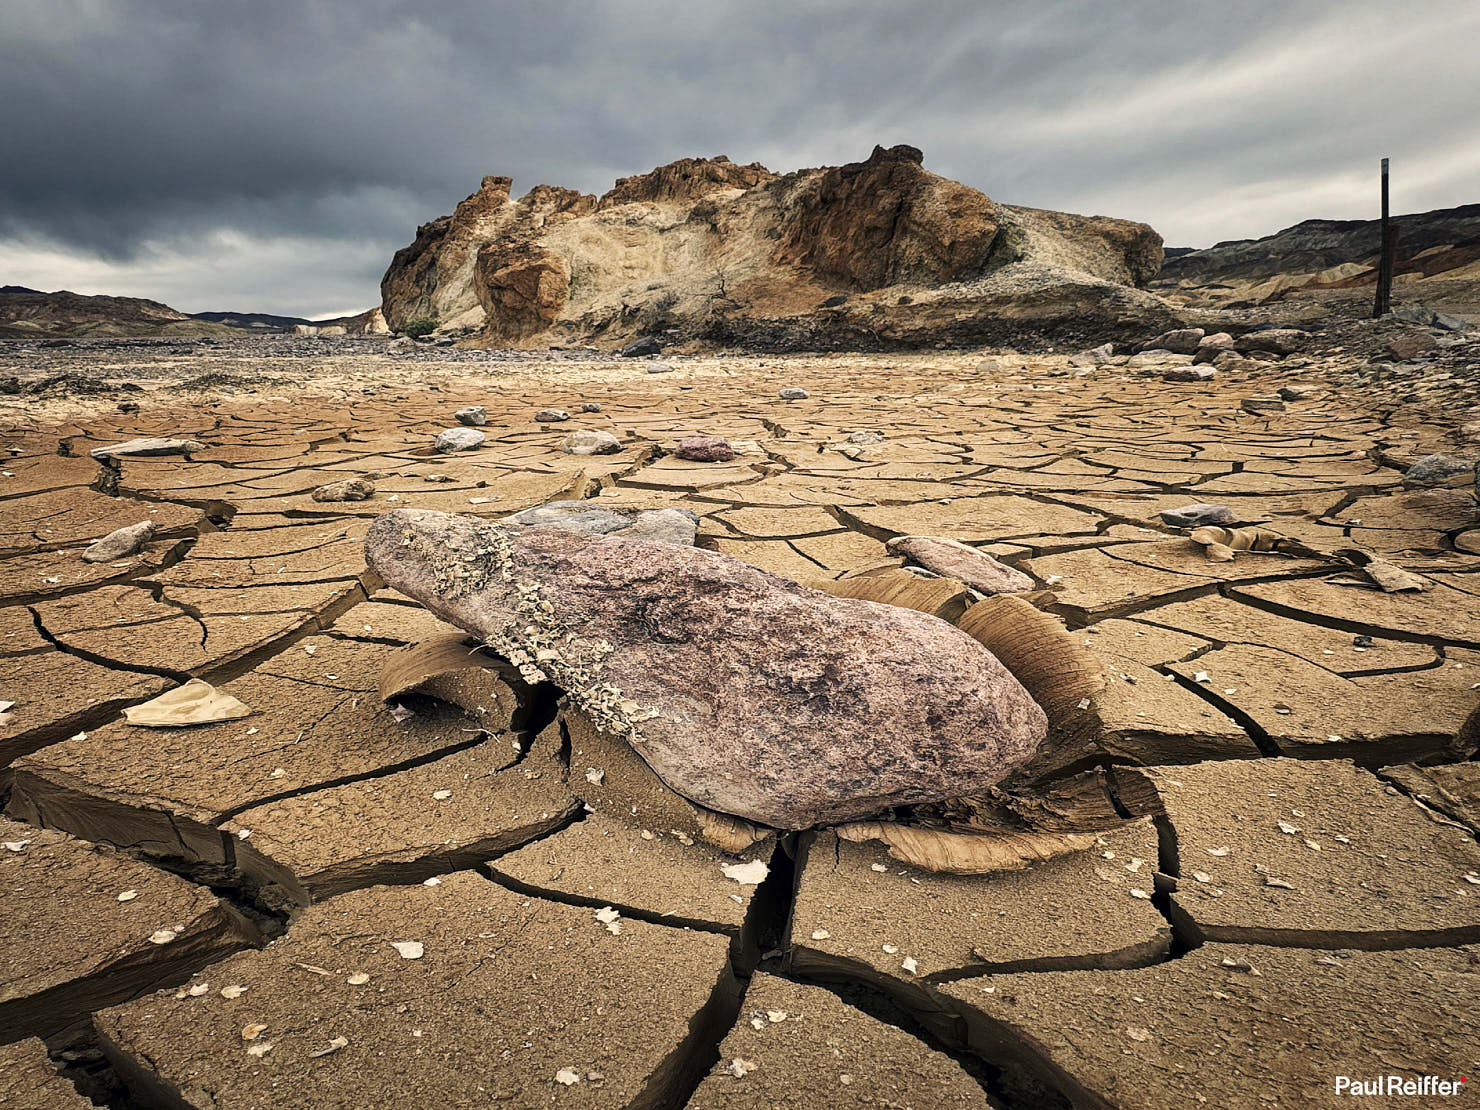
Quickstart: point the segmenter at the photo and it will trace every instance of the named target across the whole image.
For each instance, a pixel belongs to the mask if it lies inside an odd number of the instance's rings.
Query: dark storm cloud
[[[513,174],[518,191],[543,181],[600,192],[616,178],[686,154],[726,153],[784,170],[864,157],[874,143],[910,142],[926,150],[927,165],[1007,201],[1145,218],[1176,243],[1267,232],[1301,217],[1367,215],[1375,158],[1394,156],[1400,206],[1409,210],[1479,200],[1480,134],[1472,60],[1480,40],[1480,7],[1467,0],[1392,5],[1371,0],[1268,2],[1020,0],[993,3],[689,2],[513,2],[357,0],[7,0],[0,24],[0,280],[160,296],[181,306],[333,311],[372,304],[383,265],[420,222],[447,211],[489,171]]]

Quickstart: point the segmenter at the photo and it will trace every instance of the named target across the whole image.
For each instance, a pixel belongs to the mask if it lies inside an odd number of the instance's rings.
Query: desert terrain
[[[0,827],[0,1105],[27,1107],[630,1106],[639,1107],[1115,1107],[1395,1105],[1336,1092],[1336,1076],[1459,1079],[1480,1062],[1473,1004],[1480,978],[1480,731],[1480,524],[1474,486],[1480,411],[1480,340],[1427,314],[1365,321],[1364,290],[1223,310],[1239,336],[1138,336],[1092,352],[1086,344],[778,354],[699,349],[678,339],[658,356],[334,335],[0,343],[0,625]],[[366,538],[377,519],[425,509],[489,523],[566,501],[617,532],[661,517],[674,556],[770,572],[758,585],[916,610],[990,647],[1046,713],[1051,752],[965,814],[902,801],[870,820],[736,821],[684,801],[598,717],[582,690],[496,658],[366,564]],[[663,594],[630,647],[655,669],[695,654],[758,685],[771,644],[753,658],[721,618],[678,618]],[[822,731],[872,756],[853,709],[826,684],[778,728],[804,758]],[[125,716],[191,679],[210,684],[225,711],[182,729],[130,723]],[[83,561],[94,540],[149,521],[138,550]],[[956,577],[891,539],[955,540]],[[574,624],[601,619],[575,592],[552,608]],[[851,688],[888,680],[860,655]],[[630,572],[659,590],[666,555]]]

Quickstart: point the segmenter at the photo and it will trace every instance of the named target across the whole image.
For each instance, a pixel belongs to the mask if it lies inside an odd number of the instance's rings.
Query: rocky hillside
[[[1300,292],[1373,287],[1381,238],[1379,221],[1308,220],[1264,238],[1224,242],[1203,250],[1170,252],[1155,287],[1199,302],[1234,307],[1266,304]],[[1440,301],[1480,289],[1480,203],[1394,218],[1399,230],[1398,258],[1395,268],[1395,291],[1416,300]]]
[[[234,330],[213,321],[195,319],[160,302],[137,298],[105,296],[87,296],[65,291],[47,293],[15,287],[0,290],[0,338],[13,339],[99,337],[230,335]]]
[[[738,165],[725,158],[684,159],[620,181],[602,197],[541,184],[515,201],[509,177],[491,176],[451,214],[421,226],[413,243],[397,252],[382,281],[383,313],[394,331],[420,324],[488,346],[539,346],[577,342],[616,347],[646,336],[658,344],[735,345],[761,349],[882,348],[963,342],[1026,342],[1145,334],[1178,321],[1168,304],[1138,288],[1155,276],[1162,262],[1162,239],[1144,224],[1001,205],[972,188],[926,171],[920,150],[899,145],[848,165],[776,175],[759,164]]]

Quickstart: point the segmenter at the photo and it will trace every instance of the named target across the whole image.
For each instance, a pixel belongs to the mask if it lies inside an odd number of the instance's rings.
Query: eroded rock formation
[[[392,329],[431,320],[439,330],[491,347],[591,341],[618,346],[639,337],[770,348],[911,346],[938,341],[982,342],[1024,333],[1090,335],[1134,326],[1144,333],[1177,321],[1165,303],[1136,289],[1155,275],[1161,263],[1161,238],[1145,224],[1000,205],[973,188],[926,171],[920,150],[903,145],[875,151],[863,162],[778,175],[757,164],[737,165],[726,158],[684,159],[623,180],[600,198],[542,184],[514,201],[508,177],[490,177],[450,215],[419,227],[415,241],[397,253],[382,282],[383,310]]]

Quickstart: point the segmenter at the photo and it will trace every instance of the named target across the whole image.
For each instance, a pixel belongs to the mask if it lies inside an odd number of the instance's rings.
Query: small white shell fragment
[[[153,933],[149,938],[150,942],[157,945],[161,945],[169,943],[175,939],[178,934],[173,929],[165,928]]]
[[[268,1025],[260,1023],[252,1023],[243,1027],[241,1031],[242,1040],[251,1041],[257,1040],[263,1032],[267,1031]]]
[[[811,932],[811,940],[824,940],[830,938],[831,934],[826,929],[819,929]]]
[[[871,870],[880,873],[885,873],[889,870],[885,864],[875,863],[871,865]]]
[[[605,774],[604,770],[592,767],[589,767],[585,773],[585,777],[588,782],[593,785],[601,785]]]
[[[1211,876],[1205,872],[1199,871],[1193,871],[1192,876],[1194,880],[1200,883],[1207,883],[1211,882]]]
[[[889,944],[881,944],[881,949],[885,954],[894,955],[900,951],[897,946]]]
[[[743,1078],[748,1073],[755,1070],[757,1065],[753,1062],[739,1058],[734,1058],[729,1065],[729,1071],[737,1078]]]
[[[746,863],[734,864],[721,864],[721,868],[725,876],[743,885],[758,885],[769,873],[768,865],[763,860],[755,859]]]
[[[227,999],[235,999],[239,997],[249,989],[247,987],[239,985],[229,985],[222,988],[219,992],[221,996]]]
[[[1138,1027],[1127,1027],[1126,1034],[1130,1039],[1139,1043],[1143,1043],[1150,1039],[1151,1035],[1150,1031],[1144,1028]]]
[[[555,1073],[555,1081],[565,1086],[572,1086],[581,1082],[581,1077],[578,1072],[568,1068],[562,1068]]]
[[[434,887],[442,884],[440,877],[433,875],[423,881],[422,885],[426,887]]]
[[[249,1045],[246,1050],[247,1054],[256,1057],[262,1057],[274,1047],[271,1043],[258,1041]]]
[[[1281,832],[1289,835],[1293,835],[1302,831],[1296,826],[1284,821],[1279,821],[1277,824]]]
[[[200,997],[206,994],[210,988],[208,983],[200,983],[190,986],[186,992],[191,997]]]
[[[125,903],[137,899],[139,895],[137,890],[130,889],[119,893],[117,896],[117,902]]]
[[[597,910],[595,914],[596,920],[603,924],[609,924],[618,920],[621,914],[611,906],[606,906]]]
[[[419,941],[401,941],[399,942],[391,942],[391,945],[403,959],[413,960],[422,958],[424,954],[424,944]]]
[[[368,973],[362,972],[354,972],[347,977],[346,982],[350,985],[358,986],[363,985],[369,982],[371,977]]]
[[[788,1013],[787,1011],[773,1010],[767,1010],[767,1019],[772,1023],[780,1023],[786,1020]]]
[[[901,969],[907,973],[913,975],[917,973],[918,964],[915,958],[906,956],[901,963]]]
[[[1217,857],[1224,857],[1229,855],[1231,851],[1227,846],[1222,847],[1206,849],[1207,854]]]
[[[28,840],[12,841],[3,842],[3,846],[9,851],[15,853],[21,852],[30,842],[29,838]]]
[[[441,790],[434,791],[431,796],[435,800],[445,800],[451,797],[453,792],[448,789],[439,789]]]
[[[1129,892],[1132,897],[1144,900],[1149,900],[1151,897],[1150,893],[1140,888],[1132,888]]]

